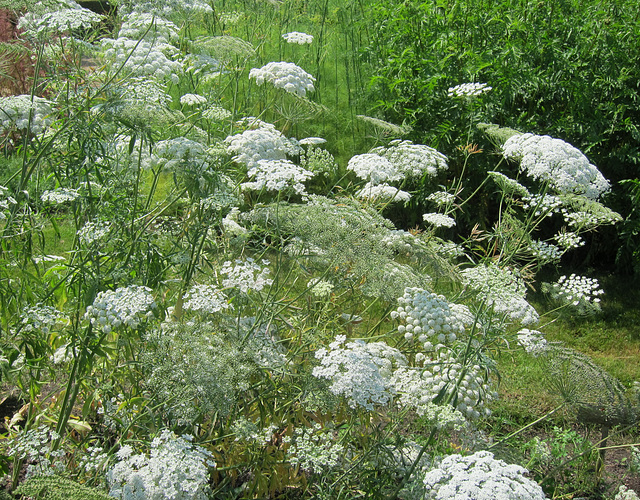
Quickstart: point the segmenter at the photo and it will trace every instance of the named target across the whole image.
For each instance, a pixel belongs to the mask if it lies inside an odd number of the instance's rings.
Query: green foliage
[[[113,498],[96,489],[85,486],[69,479],[53,475],[54,476],[35,476],[24,481],[14,492],[17,495],[24,495],[35,499],[50,500],[107,500]]]

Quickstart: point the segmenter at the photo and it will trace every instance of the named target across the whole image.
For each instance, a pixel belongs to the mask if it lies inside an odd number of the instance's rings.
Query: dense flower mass
[[[315,78],[293,63],[283,62],[271,62],[260,68],[252,68],[249,74],[249,78],[255,78],[257,85],[262,85],[265,81],[271,83],[277,88],[281,88],[300,97],[305,97],[307,92],[314,91],[314,86]]]
[[[93,325],[108,333],[113,329],[123,325],[132,328],[136,328],[142,320],[152,315],[156,305],[150,289],[146,287],[133,285],[133,286],[119,288],[114,291],[103,291],[98,293],[92,305],[87,307],[85,318],[89,319]]]
[[[436,468],[426,472],[423,481],[427,491],[425,499],[442,500],[492,500],[496,499],[507,500],[544,500],[545,496],[541,487],[534,481],[524,476],[528,471],[519,465],[510,465],[501,460],[495,459],[492,453],[485,451],[480,451],[468,456],[456,455],[450,455],[444,458]]]
[[[256,165],[252,167],[248,171],[248,175],[254,179],[252,182],[247,182],[241,185],[243,190],[253,190],[282,191],[288,188],[292,188],[297,194],[305,194],[305,187],[302,183],[315,175],[312,172],[308,171],[288,160],[283,159],[281,160],[258,160]]]
[[[517,333],[518,342],[525,350],[527,352],[534,355],[538,355],[545,352],[548,348],[548,344],[542,333],[536,330],[522,329]]]
[[[564,275],[559,278],[557,282],[551,285],[550,292],[553,298],[576,308],[584,314],[599,310],[600,295],[604,294],[597,279],[572,274],[568,276]]]
[[[60,204],[73,201],[79,197],[80,195],[76,189],[63,188],[59,188],[54,190],[45,190],[41,196],[41,200],[46,203],[55,204]]]
[[[406,360],[399,350],[390,347],[382,342],[366,343],[359,340],[345,343],[346,337],[342,336],[337,336],[335,341],[329,345],[329,350],[323,348],[316,351],[315,357],[322,363],[313,369],[314,377],[330,379],[332,383],[330,389],[332,393],[344,396],[352,408],[359,406],[372,410],[375,404],[388,404],[393,398],[395,392],[391,380],[393,365],[406,365]]]
[[[446,227],[450,228],[456,225],[455,220],[451,217],[443,214],[435,213],[428,213],[423,215],[423,220],[428,223],[436,227]]]
[[[313,41],[313,36],[305,33],[299,32],[294,31],[289,33],[283,34],[282,37],[287,43],[294,44],[304,45],[305,44],[311,44]]]
[[[425,175],[429,177],[435,177],[439,172],[448,169],[446,156],[431,147],[424,145],[414,144],[410,141],[406,140],[395,140],[390,142],[387,147],[380,147],[374,148],[371,152],[388,159],[398,172],[404,177],[414,177],[419,178]]]
[[[172,45],[165,43],[153,43],[145,41],[124,38],[112,39],[106,38],[102,40],[105,58],[112,60],[116,67],[123,66],[125,71],[129,74],[138,76],[145,75],[152,76],[159,79],[167,78],[176,83],[179,79],[179,75],[182,71],[182,65],[180,61],[171,59],[179,54],[179,50]]]
[[[186,310],[190,310],[205,313],[215,313],[228,308],[232,307],[227,298],[222,291],[215,286],[209,285],[195,285],[185,294],[183,308]]]
[[[0,97],[0,134],[14,127],[20,130],[24,130],[29,129],[33,134],[38,134],[44,131],[53,121],[53,111],[50,102],[43,98],[35,96],[25,95],[16,95],[18,96]]]
[[[300,150],[295,144],[284,136],[272,126],[270,127],[262,127],[247,130],[239,134],[228,136],[225,140],[225,144],[229,153],[234,154],[233,160],[246,165],[251,168],[257,166],[260,160],[284,160],[290,154],[295,154]]]
[[[366,199],[375,202],[395,202],[399,201],[406,202],[411,198],[411,194],[385,183],[375,185],[370,182],[368,182],[363,188],[356,193],[356,198]]]
[[[207,103],[207,99],[201,95],[188,93],[181,96],[180,101],[181,104],[195,106]]]
[[[467,97],[478,96],[486,93],[492,90],[492,87],[485,83],[463,83],[448,89],[448,97]]]
[[[354,155],[348,162],[347,169],[352,171],[361,179],[369,181],[373,185],[381,184],[387,181],[396,181],[402,179],[402,175],[389,160],[377,154],[371,153]]]
[[[69,32],[73,30],[86,29],[99,22],[104,17],[81,6],[73,0],[65,0],[53,10],[38,14],[30,12],[21,17],[18,22],[18,28],[24,30],[29,34],[33,36],[39,37],[48,33],[54,33]]]
[[[547,183],[560,193],[571,193],[583,195],[590,199],[596,199],[603,193],[609,189],[610,185],[595,166],[576,148],[562,140],[527,133],[529,134],[514,135],[507,140],[503,147],[503,154],[505,158],[519,161],[521,170],[534,179]]]
[[[251,258],[245,260],[237,259],[233,265],[229,260],[224,263],[220,273],[227,276],[221,284],[226,288],[238,288],[241,292],[246,293],[250,290],[261,291],[264,287],[272,284],[273,280],[267,277],[271,271],[266,266],[270,263],[264,259],[262,262],[266,267],[262,268]]]

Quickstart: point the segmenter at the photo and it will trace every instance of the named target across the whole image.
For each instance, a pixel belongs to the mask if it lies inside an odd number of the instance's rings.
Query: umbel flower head
[[[249,78],[256,78],[256,85],[262,85],[265,81],[274,85],[274,87],[281,88],[300,97],[305,97],[307,92],[314,90],[314,86],[315,78],[293,63],[283,62],[271,62],[260,68],[252,68],[249,74]]]
[[[13,127],[20,130],[26,130],[28,127],[32,133],[38,134],[45,130],[53,121],[52,117],[53,111],[51,107],[51,103],[45,99],[40,97],[27,95],[17,95],[19,96],[0,97],[0,134]]]
[[[594,200],[610,188],[610,184],[593,164],[575,147],[559,139],[527,133],[513,135],[504,143],[503,154],[505,158],[520,161],[520,170],[526,173],[528,177],[547,183],[559,193],[564,194],[578,194]]]
[[[156,306],[155,302],[148,287],[132,285],[132,286],[119,288],[114,291],[105,291],[99,292],[91,306],[87,307],[85,318],[90,320],[92,324],[102,329],[105,333],[109,333],[112,329],[124,325],[135,329],[143,319],[151,315]]]
[[[311,44],[313,41],[313,36],[305,33],[299,32],[294,31],[289,33],[283,34],[282,37],[287,43],[292,44],[300,44],[298,45]]]

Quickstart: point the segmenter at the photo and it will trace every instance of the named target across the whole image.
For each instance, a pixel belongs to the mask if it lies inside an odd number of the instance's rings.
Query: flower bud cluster
[[[449,216],[443,214],[435,213],[428,213],[423,215],[423,220],[428,223],[436,227],[446,227],[450,228],[456,225],[455,219]]]
[[[329,297],[333,291],[334,285],[328,281],[317,278],[313,278],[307,283],[307,287],[312,295],[316,297],[323,298]]]
[[[250,70],[249,78],[255,78],[258,86],[262,85],[265,81],[271,83],[277,88],[281,88],[300,97],[305,97],[307,92],[314,91],[314,86],[315,78],[294,63],[282,62],[271,62],[260,68],[254,68]]]
[[[300,44],[298,45],[311,44],[313,41],[314,37],[308,34],[300,32],[294,32],[296,31],[284,34],[283,33],[282,37],[287,43],[292,44]]]
[[[621,221],[622,217],[617,212],[612,212],[600,214],[582,211],[579,211],[570,213],[563,209],[563,215],[565,220],[570,227],[581,230],[588,230],[593,229],[601,225],[614,224]]]
[[[558,262],[564,253],[561,249],[554,245],[543,241],[534,240],[529,244],[529,249],[533,256],[542,264]]]
[[[312,471],[319,474],[328,472],[341,466],[346,451],[344,445],[337,443],[335,438],[336,432],[332,429],[327,429],[322,427],[320,423],[315,422],[310,428],[296,428],[292,437],[287,439],[290,444],[287,454],[290,458],[289,461],[294,465],[299,465],[303,470]]]
[[[463,83],[448,89],[448,97],[467,97],[478,96],[487,93],[492,90],[492,87],[485,83]]]
[[[237,259],[233,265],[230,261],[225,261],[219,273],[227,276],[222,283],[223,287],[228,288],[236,288],[245,294],[250,290],[261,291],[264,287],[272,284],[274,280],[267,278],[270,272],[268,267],[261,268],[251,257],[245,260]],[[269,261],[262,259],[263,265],[267,266]]]
[[[224,309],[234,308],[229,302],[227,298],[223,292],[215,286],[211,285],[193,285],[184,297],[183,309],[210,314],[218,312]]]
[[[579,150],[566,142],[546,136],[528,134],[515,134],[507,140],[503,147],[503,154],[505,158],[520,161],[520,170],[534,179],[547,183],[560,193],[572,193],[581,195],[594,200],[610,188],[610,184]]]
[[[518,465],[510,465],[503,461],[495,459],[492,453],[485,451],[479,451],[471,455],[465,456],[456,454],[445,457],[436,468],[427,471],[423,480],[423,484],[429,493],[427,498],[435,500],[448,500],[453,498],[468,499],[534,500],[544,500],[546,497],[540,485],[532,479],[525,476],[529,471]]]
[[[495,182],[503,193],[510,195],[516,195],[525,198],[531,197],[531,195],[527,188],[515,180],[510,178],[502,173],[495,171],[488,171],[487,173]]]
[[[45,335],[48,335],[56,324],[66,321],[66,317],[64,314],[53,307],[40,304],[33,306],[22,311],[21,317],[22,331],[29,332],[35,331],[40,332]]]
[[[124,325],[130,328],[136,328],[141,321],[153,314],[152,310],[156,308],[156,304],[151,294],[151,288],[133,285],[128,287],[121,287],[113,291],[103,291],[98,293],[92,305],[87,307],[85,314],[85,319],[89,319],[93,325],[108,333],[114,329]]]
[[[279,160],[258,160],[256,165],[252,166],[248,171],[248,175],[254,178],[254,181],[241,184],[242,190],[252,190],[283,191],[291,187],[298,194],[306,194],[305,187],[302,183],[315,175],[311,172],[286,159]]]
[[[406,202],[411,198],[411,194],[389,185],[385,183],[375,185],[370,182],[367,182],[364,187],[355,194],[356,198],[366,199],[373,202],[388,203],[401,201]]]
[[[89,246],[106,238],[111,230],[111,225],[105,221],[99,221],[97,222],[88,222],[81,228],[77,232],[77,238],[83,245]]]
[[[463,334],[469,322],[469,316],[463,311],[454,309],[445,297],[419,288],[406,288],[403,296],[398,299],[399,306],[396,310],[391,312],[391,317],[402,321],[406,324],[398,326],[398,331],[404,334],[406,339],[412,341],[416,339],[423,344],[436,337],[439,343],[454,343],[458,335]]]
[[[447,157],[435,149],[425,145],[415,144],[407,140],[395,140],[390,142],[387,147],[378,147],[371,150],[371,153],[377,154],[389,160],[397,171],[403,177],[415,177],[420,178],[425,175],[432,177],[436,176],[440,171],[448,169],[447,161]]]
[[[0,97],[0,134],[14,127],[20,130],[25,130],[28,128],[33,134],[38,134],[44,131],[53,121],[52,115],[53,111],[50,102],[43,98],[35,96],[25,95],[16,95],[18,96]]]

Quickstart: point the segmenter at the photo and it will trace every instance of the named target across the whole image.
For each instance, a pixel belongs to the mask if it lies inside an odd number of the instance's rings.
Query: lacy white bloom
[[[292,44],[300,44],[298,45],[311,44],[313,41],[314,37],[308,34],[300,32],[294,32],[287,33],[282,35],[286,42]]]
[[[126,38],[134,40],[139,40],[143,38],[147,41],[166,44],[173,38],[177,38],[180,29],[174,23],[152,13],[140,10],[136,10],[123,17],[124,21],[118,33],[118,38]]]
[[[180,99],[180,103],[184,105],[196,106],[198,105],[205,104],[208,100],[203,96],[189,93],[183,95]]]
[[[369,153],[352,156],[348,163],[347,169],[355,172],[356,176],[362,179],[367,180],[374,185],[389,181],[394,181],[401,180],[403,177],[389,160],[377,154]]]
[[[536,330],[522,329],[517,333],[518,342],[525,350],[527,352],[535,356],[545,352],[548,348],[548,344],[542,333]]]
[[[596,312],[599,308],[600,296],[604,294],[604,290],[600,289],[600,285],[597,279],[572,274],[569,276],[563,275],[551,287],[550,291],[553,298],[560,301],[571,305],[577,308],[583,313]]]
[[[546,194],[536,194],[530,195],[523,196],[523,208],[527,210],[533,210],[536,217],[544,216],[545,217],[549,217],[556,213],[560,213],[563,203],[561,199],[557,196]]]
[[[21,318],[22,330],[26,332],[37,331],[41,332],[46,335],[49,334],[53,327],[57,324],[66,321],[66,317],[64,314],[53,307],[40,304],[25,309],[21,314]]]
[[[165,170],[176,170],[180,167],[188,166],[190,170],[201,172],[207,170],[209,163],[204,146],[198,142],[182,137],[176,137],[176,138],[160,141],[155,146],[149,160],[147,167],[156,168],[161,168]]]
[[[326,139],[318,137],[306,137],[308,138],[301,139],[299,142],[300,145],[318,145],[323,144],[327,142]]]
[[[614,500],[640,500],[640,497],[636,494],[634,490],[628,488],[624,485],[620,485],[618,491],[613,499]]]
[[[182,64],[170,58],[179,56],[179,50],[172,45],[165,43],[151,43],[147,41],[139,41],[127,38],[110,39],[106,38],[101,41],[105,57],[111,60],[113,65],[117,67],[123,65],[126,72],[132,75],[147,75],[159,79],[167,78],[176,83],[180,80],[178,75],[182,72]]]
[[[555,238],[559,246],[566,250],[575,249],[585,245],[586,243],[584,239],[580,236],[574,232],[562,231],[555,235]]]
[[[462,275],[463,283],[468,287],[479,292],[479,301],[485,303],[488,307],[492,307],[494,312],[498,314],[504,314],[512,320],[518,321],[524,325],[537,323],[539,319],[538,312],[525,300],[526,290],[523,280],[507,269],[503,269],[493,264],[481,265],[463,270]]]
[[[280,160],[258,160],[256,164],[248,170],[248,175],[254,179],[254,181],[245,183],[241,186],[243,190],[253,190],[282,191],[288,188],[292,188],[298,194],[305,194],[305,187],[302,183],[315,175],[312,172],[308,171],[288,160],[284,159]]]
[[[319,278],[313,278],[306,284],[311,294],[317,297],[329,297],[334,289],[334,285],[327,281]]]
[[[98,293],[92,305],[87,307],[85,318],[90,320],[93,325],[100,328],[106,333],[122,325],[132,328],[136,328],[142,320],[153,315],[152,310],[157,308],[149,287],[132,285],[128,287],[121,287],[113,291],[103,291]]]
[[[240,134],[229,136],[224,141],[230,154],[236,154],[233,158],[234,161],[245,165],[250,168],[257,166],[259,160],[282,160],[286,159],[287,155],[294,155],[299,152],[299,148],[272,126],[273,128],[262,127],[245,131]]]
[[[163,430],[160,435],[152,441],[149,456],[142,454],[134,455],[131,446],[123,446],[116,454],[120,461],[111,468],[107,475],[110,496],[125,499],[134,498],[148,500],[161,500],[169,498],[175,500],[207,500],[209,491],[209,467],[216,467],[213,456],[208,450],[192,443],[192,436],[179,437],[167,430]]]
[[[510,465],[501,460],[494,459],[493,454],[487,451],[479,451],[470,456],[450,455],[444,458],[436,468],[427,472],[423,480],[427,493],[425,499],[444,500],[456,499],[463,500],[544,500],[545,496],[541,487],[534,481],[525,476],[528,471],[523,467],[516,465]]]
[[[558,262],[564,253],[561,249],[554,245],[543,241],[534,240],[529,244],[529,249],[533,256],[542,264],[554,262]]]
[[[82,228],[77,231],[78,240],[82,243],[87,246],[104,240],[111,230],[111,225],[107,222],[99,221],[97,222],[87,222]]]
[[[465,97],[478,96],[486,93],[492,90],[492,87],[485,83],[463,83],[448,89],[448,97]]]
[[[45,130],[53,121],[52,116],[53,112],[50,101],[40,97],[34,96],[26,95],[17,95],[19,96],[0,97],[0,134],[14,127],[20,130],[25,130],[28,128],[33,134],[38,134]]]
[[[568,225],[574,229],[585,230],[593,229],[601,225],[612,224],[622,221],[621,215],[612,211],[607,211],[603,213],[593,213],[584,211],[570,212],[563,210],[563,216]]]
[[[447,157],[433,148],[424,145],[414,144],[410,141],[406,140],[395,140],[390,142],[387,147],[377,147],[370,151],[388,159],[402,177],[415,177],[420,178],[425,175],[429,177],[434,177],[441,171],[448,169],[447,161]]]
[[[425,199],[432,202],[439,206],[443,206],[451,204],[455,201],[455,195],[444,191],[438,191],[431,194]]]
[[[77,190],[73,189],[65,188],[58,188],[52,191],[48,189],[44,191],[41,196],[41,200],[45,203],[56,204],[60,204],[73,201],[80,196]]]
[[[603,193],[609,189],[610,185],[595,166],[576,148],[562,140],[549,137],[530,134],[523,134],[510,137],[503,146],[503,154],[505,158],[520,161],[520,169],[532,178],[547,182],[560,193],[571,193],[583,195],[590,199],[596,199]]]
[[[370,182],[367,182],[364,187],[355,194],[357,198],[380,202],[395,202],[399,201],[406,202],[411,198],[411,194],[389,185],[385,183],[375,185]]]
[[[427,342],[430,337],[437,336],[439,342],[453,343],[460,334],[464,333],[467,326],[471,324],[468,309],[462,310],[452,307],[445,297],[419,288],[406,288],[403,296],[398,299],[399,307],[390,313],[393,319],[399,319],[405,324],[398,327],[398,331],[404,334],[407,340],[413,340],[416,336],[421,343]]]
[[[39,37],[42,35],[53,32],[68,32],[74,30],[91,28],[92,25],[100,22],[103,16],[95,13],[88,9],[82,7],[74,1],[66,0],[63,5],[59,5],[57,9],[41,14],[37,14],[30,12],[21,17],[18,22],[18,28],[26,31],[30,34]]]
[[[339,467],[342,463],[342,459],[346,451],[344,445],[335,442],[334,429],[323,429],[319,423],[314,423],[311,428],[296,428],[293,435],[290,439],[291,444],[286,454],[290,457],[289,461],[295,465],[299,465],[302,469],[312,471],[316,473],[328,472]]]
[[[406,365],[406,360],[399,350],[390,347],[383,342],[366,343],[360,340],[353,341],[342,345],[347,339],[343,336],[337,336],[335,341],[331,343],[328,350],[323,348],[316,351],[315,356],[322,363],[313,369],[313,376],[331,380],[330,391],[337,395],[343,395],[352,408],[360,406],[372,411],[374,404],[388,404],[394,396],[394,390],[391,381],[392,370],[394,365]]]
[[[227,298],[222,291],[215,286],[211,285],[193,285],[185,295],[183,309],[188,310],[212,314],[224,310],[234,307],[229,303]]]
[[[428,223],[436,227],[447,227],[449,228],[455,226],[456,224],[455,220],[451,217],[443,214],[435,213],[428,213],[423,215],[423,220]]]
[[[315,78],[293,63],[283,62],[271,62],[260,68],[252,68],[249,74],[249,78],[256,78],[256,85],[262,85],[265,81],[271,83],[277,88],[282,88],[287,92],[295,94],[301,97],[305,97],[307,92],[314,90],[314,86]]]
[[[233,265],[230,261],[225,261],[220,272],[228,277],[222,281],[222,285],[226,288],[236,288],[245,294],[250,290],[261,291],[264,287],[272,284],[274,280],[267,278],[270,272],[268,267],[261,268],[251,257],[245,260],[237,259]],[[270,263],[262,259],[262,263],[266,266]]]
[[[206,109],[202,112],[202,116],[208,120],[217,121],[221,121],[231,117],[232,113],[226,109],[221,106],[215,105],[211,105]]]

